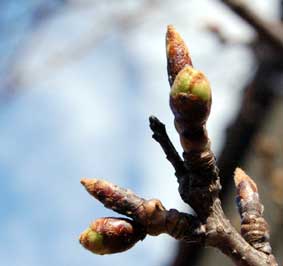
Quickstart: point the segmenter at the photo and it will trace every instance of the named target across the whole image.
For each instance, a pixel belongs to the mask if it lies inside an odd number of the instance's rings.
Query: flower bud
[[[170,106],[177,120],[182,120],[186,122],[185,124],[189,123],[192,127],[194,125],[198,126],[204,124],[209,116],[211,104],[211,90],[210,85],[207,79],[203,73],[197,70],[190,66],[185,66],[178,74],[172,86],[170,94]]]
[[[94,253],[102,255],[107,254],[111,254],[125,251],[132,247],[138,241],[144,239],[145,233],[140,225],[128,219],[107,217],[105,218],[101,218],[96,220],[91,224],[89,228],[84,231],[80,236],[79,240],[82,245],[87,249]]]
[[[259,250],[268,254],[271,254],[271,247],[269,241],[269,232],[268,225],[266,221],[263,217],[263,212],[264,208],[259,198],[257,186],[253,179],[251,179],[241,168],[237,168],[234,175],[234,179],[237,190],[237,195],[236,199],[238,208],[241,218],[241,233],[245,240],[258,250]]]
[[[177,75],[184,67],[188,65],[192,66],[192,64],[188,49],[186,45],[180,35],[171,24],[167,28],[166,40],[166,44],[167,66],[168,76],[170,87],[173,83]]]
[[[203,101],[210,101],[211,97],[211,92],[210,85],[207,79],[203,73],[195,69],[191,66],[185,66],[178,74],[175,80],[171,89],[171,96],[175,96],[179,93],[185,93]]]

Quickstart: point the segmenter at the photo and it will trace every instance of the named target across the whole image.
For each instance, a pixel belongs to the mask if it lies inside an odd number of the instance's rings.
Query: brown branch
[[[81,182],[88,192],[99,201],[104,204],[104,206],[116,212],[127,216],[131,218],[142,227],[146,234],[155,236],[162,233],[166,233],[177,239],[192,242],[202,242],[204,235],[204,229],[197,217],[180,212],[174,209],[166,210],[160,201],[156,199],[146,200],[138,196],[131,191],[115,185],[107,181],[98,179],[89,179],[85,178],[81,180]]]
[[[274,25],[260,17],[256,12],[248,7],[243,0],[221,0],[222,4],[223,3],[244,20],[259,34],[259,36],[265,39],[271,44],[282,51],[283,49],[283,26],[278,23],[277,25]]]
[[[220,202],[217,198],[213,207],[216,213],[216,217],[210,217],[210,222],[206,224],[206,227],[210,229],[209,235],[207,235],[206,245],[211,246],[215,246],[233,259],[237,265],[241,265],[242,258],[244,258],[244,265],[253,265],[254,261],[259,261],[267,259],[259,253],[255,252],[252,252],[249,244],[243,240],[225,217],[223,212],[221,208]],[[167,156],[168,150],[163,148],[164,144],[164,138],[166,139],[165,146],[168,145],[167,141],[170,141],[166,135],[165,126],[161,123],[161,129],[162,129],[159,133],[162,137],[157,138],[157,141],[160,143]],[[187,177],[193,174],[188,169],[184,169],[186,170]],[[181,175],[179,180],[183,182],[182,177],[186,178],[185,175]],[[176,154],[169,149],[172,154],[168,157],[172,159],[172,155]],[[223,241],[224,242],[220,241],[220,237],[218,233],[222,235]],[[156,131],[156,127],[152,127],[155,133]],[[199,176],[195,176],[195,179],[201,178]],[[197,198],[200,198],[200,193],[198,193]],[[201,168],[203,174],[204,168]],[[184,182],[180,185],[184,186]],[[215,236],[215,232],[217,232],[217,236]],[[229,237],[224,233],[228,233]],[[203,194],[207,195],[207,192]],[[221,222],[217,221],[221,219]],[[159,120],[156,121],[160,122]]]
[[[182,47],[182,51],[188,51],[184,42],[173,27],[169,26],[167,32],[167,36],[177,36],[178,46],[174,45],[176,41],[171,38],[166,37],[166,47],[171,47],[171,49],[167,49],[168,75],[174,77],[170,95],[170,106],[175,118],[175,126],[180,138],[181,144],[184,150],[183,156],[188,173],[179,179],[179,191],[183,200],[193,208],[204,223],[209,213],[214,200],[214,193],[211,193],[211,188],[217,195],[220,189],[218,174],[213,154],[210,149],[210,144],[205,125],[210,112],[211,100],[211,93],[209,84],[203,73],[198,71],[193,68],[191,59],[184,62],[190,62],[190,65],[184,63],[179,47]],[[183,64],[183,69],[175,76],[173,73]],[[174,64],[178,65],[175,68]],[[173,66],[171,62],[174,62]]]
[[[166,157],[175,169],[175,174],[178,179],[179,180],[181,176],[185,175],[187,171],[185,167],[184,162],[180,156],[179,155],[167,134],[165,126],[158,118],[154,116],[150,116],[149,120],[150,122],[150,127],[153,132],[153,133],[152,137],[159,143],[163,150],[166,155]]]
[[[231,258],[237,265],[277,265],[273,256],[259,251],[251,246],[234,228],[224,214],[219,197],[219,192],[221,188],[215,158],[210,148],[210,143],[205,126],[210,112],[211,97],[210,86],[204,75],[190,66],[184,66],[173,81],[170,94],[170,106],[175,118],[175,127],[180,136],[181,143],[184,150],[183,156],[188,170],[186,175],[179,181],[179,191],[182,198],[185,202],[192,206],[202,223],[206,224],[206,245],[216,247]],[[168,53],[167,49],[167,57],[176,56],[167,62],[175,62],[178,66],[178,53]],[[174,27],[169,27],[167,31],[174,31]],[[178,36],[178,43],[183,41]],[[184,42],[181,46],[185,46]]]
[[[175,118],[175,126],[180,137],[181,144],[183,148],[184,166],[182,161],[168,137],[163,124],[155,118],[151,118],[151,127],[154,133],[153,137],[160,143],[170,161],[175,169],[181,166],[183,175],[178,176],[179,191],[183,201],[189,204],[196,211],[196,216],[178,212],[173,209],[167,211],[159,200],[146,200],[137,196],[132,192],[114,185],[106,181],[95,179],[85,179],[81,181],[89,193],[104,204],[104,206],[129,217],[134,220],[107,218],[98,219],[81,237],[80,242],[87,248],[96,253],[103,254],[123,251],[134,245],[137,241],[142,239],[146,234],[155,235],[166,233],[178,239],[202,243],[207,246],[216,247],[233,260],[236,265],[245,266],[277,266],[276,260],[267,247],[269,243],[264,239],[255,239],[255,226],[264,225],[260,221],[262,213],[262,206],[258,200],[256,187],[255,183],[251,181],[242,175],[238,178],[236,173],[236,182],[238,189],[240,212],[243,218],[242,223],[242,233],[245,239],[234,228],[224,214],[219,196],[219,192],[221,188],[218,172],[214,155],[210,148],[210,142],[206,129],[206,122],[210,113],[211,99],[211,92],[209,83],[203,73],[193,68],[188,51],[182,39],[172,26],[168,26],[166,51],[167,49],[169,83],[172,84],[170,95],[170,106]],[[252,221],[256,213],[256,224],[247,223]],[[122,234],[130,240],[123,243]],[[248,235],[251,231],[253,238]],[[266,232],[266,226],[262,231]],[[177,74],[176,69],[180,69]]]
[[[224,208],[231,208],[227,204],[232,192],[233,186],[233,179],[231,178],[236,167],[242,165],[251,146],[258,132],[262,127],[267,116],[270,115],[271,109],[276,98],[276,93],[281,92],[273,87],[277,84],[273,80],[282,73],[281,65],[277,63],[280,61],[277,54],[272,54],[268,59],[262,62],[256,54],[257,61],[261,61],[251,81],[246,84],[243,90],[243,97],[238,115],[235,118],[227,128],[223,148],[217,159],[217,164],[221,174],[222,179],[221,180],[222,189],[220,195]],[[178,251],[171,265],[176,266],[198,265],[199,262],[203,256],[205,250],[198,245],[190,245],[184,242],[179,243]],[[276,231],[273,227],[272,231]]]

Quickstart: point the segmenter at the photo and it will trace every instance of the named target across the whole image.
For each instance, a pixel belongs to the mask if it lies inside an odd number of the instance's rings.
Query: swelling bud
[[[185,66],[178,74],[171,88],[170,95],[170,106],[172,110],[177,121],[183,121],[187,124],[194,127],[198,127],[202,125],[206,122],[210,112],[211,102],[211,90],[209,82],[203,73],[195,69],[191,66]]]
[[[79,240],[82,245],[87,249],[92,252],[96,254],[102,255],[107,254],[111,254],[125,251],[134,246],[139,240],[144,240],[145,234],[142,229],[142,227],[131,220],[127,219],[105,217],[107,218],[101,218],[96,220],[91,224],[89,228],[84,231],[80,236]]]

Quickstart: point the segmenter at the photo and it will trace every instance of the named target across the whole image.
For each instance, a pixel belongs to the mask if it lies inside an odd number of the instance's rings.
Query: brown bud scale
[[[107,218],[101,218],[96,220],[91,224],[89,229],[82,233],[80,237],[80,243],[87,249],[94,253],[102,255],[107,254],[111,254],[125,251],[132,247],[135,243],[139,241],[144,239],[145,235],[144,231],[142,226],[129,219],[119,218],[105,217]]]
[[[172,25],[167,26],[166,42],[167,64],[168,77],[170,86],[172,86],[173,83],[178,73],[187,65],[188,65],[192,66],[192,62],[189,53],[188,49],[186,45],[179,34]]]
[[[139,223],[145,227],[148,234],[153,235],[157,235],[166,232],[166,228],[165,224],[166,218],[166,211],[164,207],[160,201],[156,199],[146,200],[135,195],[132,191],[124,189],[109,182],[104,180],[96,179],[89,179],[85,178],[81,180],[81,182],[89,193],[101,202],[108,208],[132,218]]]
[[[131,191],[117,186],[107,181],[98,179],[92,179],[82,178],[81,182],[89,193],[94,197],[104,204],[108,208],[114,210],[119,213],[132,217],[135,216],[136,211],[143,203],[145,199],[138,197]]]
[[[238,168],[235,171],[235,176],[234,178],[237,190],[237,195],[236,199],[238,208],[241,218],[241,233],[245,240],[249,243],[255,248],[259,250],[268,254],[271,254],[271,247],[269,241],[269,232],[268,225],[263,216],[263,206],[260,201],[256,184],[242,169]]]

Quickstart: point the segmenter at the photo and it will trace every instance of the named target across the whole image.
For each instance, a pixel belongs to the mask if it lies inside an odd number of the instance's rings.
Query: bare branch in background
[[[101,23],[103,26],[99,27],[95,25],[74,44],[72,44],[68,47],[51,54],[40,66],[37,70],[37,75],[33,76],[32,80],[27,80],[22,72],[21,59],[26,55],[22,53],[28,47],[30,34],[26,35],[21,44],[8,60],[5,72],[5,77],[0,84],[2,88],[0,98],[7,99],[16,94],[19,87],[31,85],[41,80],[49,77],[51,73],[44,68],[48,65],[52,67],[52,71],[58,69],[71,62],[79,60],[91,51],[114,30],[118,31],[126,37],[129,30],[134,29],[146,20],[146,17],[151,15],[157,10],[160,5],[160,0],[148,1],[150,0],[144,0],[140,7],[125,14],[125,12],[108,12],[107,16],[103,17]],[[43,22],[47,22],[56,9],[51,11],[46,9],[49,5],[42,4],[33,10],[33,16],[30,33],[33,33],[34,28],[43,25]],[[89,8],[89,4],[93,8],[97,5],[102,4],[98,1],[92,2],[88,4],[81,2],[64,1],[65,9],[71,9],[74,4],[76,11],[79,6],[83,10]],[[109,3],[103,3],[105,5],[109,5]],[[37,21],[41,21],[40,25]]]
[[[221,2],[228,6],[228,7],[250,25],[259,35],[261,37],[282,51],[283,51],[283,27],[281,23],[273,24],[267,21],[262,18],[253,10],[246,5],[246,1],[240,0],[221,0]]]

